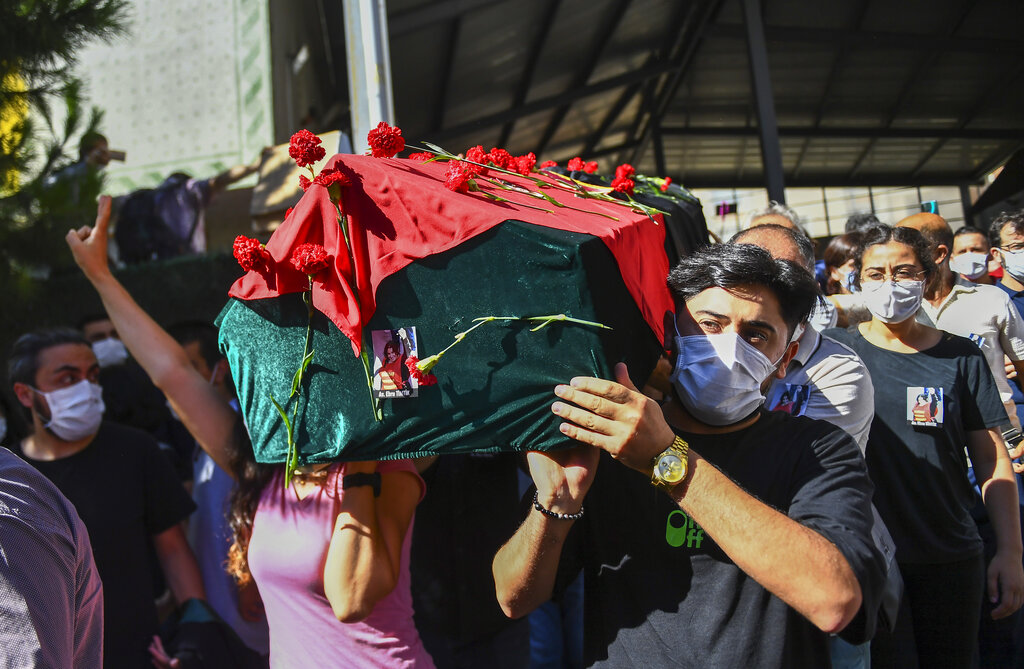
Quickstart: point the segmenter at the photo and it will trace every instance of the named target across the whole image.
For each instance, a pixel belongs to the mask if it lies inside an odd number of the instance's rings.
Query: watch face
[[[659,458],[656,468],[656,473],[658,478],[668,483],[676,483],[682,480],[685,474],[685,469],[683,461],[679,456],[673,453],[666,453]]]

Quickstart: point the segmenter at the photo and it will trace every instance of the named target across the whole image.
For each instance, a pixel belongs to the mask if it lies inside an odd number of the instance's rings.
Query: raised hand
[[[111,209],[111,196],[104,195],[99,198],[96,221],[93,227],[85,226],[76,230],[70,230],[65,237],[76,262],[88,278],[92,279],[105,273],[109,273],[109,268],[107,247],[108,239],[108,227]]]

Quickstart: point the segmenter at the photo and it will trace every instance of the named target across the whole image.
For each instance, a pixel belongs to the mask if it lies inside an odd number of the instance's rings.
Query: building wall
[[[787,204],[800,214],[810,235],[816,238],[825,238],[843,233],[846,218],[853,213],[874,212],[883,223],[894,224],[903,218],[920,211],[922,202],[936,201],[938,213],[946,219],[954,230],[963,226],[965,218],[960,190],[955,187],[859,187],[855,188],[790,188],[785,190]],[[769,205],[765,189],[695,189],[694,194],[701,199],[709,230],[724,240],[746,226],[749,215]],[[737,213],[724,216],[718,215],[718,205],[723,202],[736,202]],[[972,198],[978,194],[972,188]]]
[[[126,150],[125,163],[111,163],[108,169],[108,190],[114,195],[157,184],[171,172],[184,171],[196,177],[212,176],[234,165],[251,163],[274,138],[268,7],[266,0],[133,0],[131,25],[126,36],[110,44],[92,45],[82,51],[79,72],[85,78],[88,101],[106,111],[101,129],[108,137],[112,148]]]

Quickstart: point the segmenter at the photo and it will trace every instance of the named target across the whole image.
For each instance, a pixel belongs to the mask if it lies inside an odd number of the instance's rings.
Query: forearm
[[[259,162],[252,165],[237,165],[219,174],[210,180],[210,184],[213,190],[222,190],[234,183],[257,171],[259,167]]]
[[[185,352],[178,343],[155,322],[135,301],[124,287],[109,271],[86,275],[98,293],[106,311],[125,346],[157,386],[178,370],[191,367]]]
[[[377,602],[390,593],[397,583],[399,566],[390,553],[379,526],[375,499],[371,486],[360,486],[345,491],[340,511],[336,519],[324,571],[325,593],[338,620],[342,622],[356,622],[364,619],[371,613]]]
[[[526,519],[514,535],[496,554],[492,564],[497,599],[504,613],[511,618],[519,618],[529,613],[550,599],[552,595],[564,544],[572,525],[572,521],[552,519],[532,509]]]
[[[1022,553],[1022,546],[1019,513],[1019,501],[1015,477],[1010,460],[1006,457],[998,459],[995,463],[974,462],[975,473],[980,486],[985,507],[997,539],[997,551],[1007,551],[1019,557]]]
[[[690,450],[690,477],[672,491],[672,496],[683,510],[710,535],[739,568],[822,630],[831,633],[839,632],[852,620],[860,608],[862,597],[860,586],[847,560],[835,546],[822,536],[754,498],[705,460]]]
[[[181,533],[179,542],[171,548],[165,549],[158,549],[158,558],[168,585],[177,603],[181,604],[191,598],[205,599],[206,595],[199,568],[195,557]]]
[[[234,426],[237,416],[206,379],[194,369],[181,345],[155,322],[135,301],[120,282],[108,271],[86,274],[100,296],[106,311],[126,347],[157,387],[163,391],[178,413],[189,432],[225,471],[231,472],[234,449]]]

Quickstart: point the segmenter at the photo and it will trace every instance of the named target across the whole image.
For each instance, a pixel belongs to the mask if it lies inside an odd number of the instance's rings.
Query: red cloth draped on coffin
[[[345,245],[345,238],[327,188],[314,183],[265,246],[274,260],[269,272],[250,271],[234,283],[228,295],[244,300],[274,297],[307,290],[308,278],[289,264],[293,250],[302,243],[321,243],[331,255],[331,265],[314,279],[313,302],[352,342],[355,352],[360,350],[362,329],[375,312],[375,291],[382,280],[416,260],[451,249],[506,220],[518,220],[542,226],[601,237],[615,257],[624,282],[659,341],[664,341],[664,316],[675,308],[666,284],[668,261],[663,249],[665,231],[660,214],[653,220],[622,205],[578,197],[554,186],[543,191],[568,206],[563,209],[541,199],[502,189],[477,178],[478,187],[507,199],[508,203],[493,202],[480,193],[459,194],[444,187],[446,164],[353,155],[335,155],[325,166],[343,172],[353,184],[341,189],[341,206],[347,215],[354,265]],[[499,178],[535,191],[539,189],[532,181],[503,174]],[[553,212],[540,211],[515,203],[527,203]],[[617,221],[587,212],[599,212],[616,217]]]

